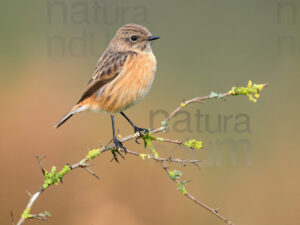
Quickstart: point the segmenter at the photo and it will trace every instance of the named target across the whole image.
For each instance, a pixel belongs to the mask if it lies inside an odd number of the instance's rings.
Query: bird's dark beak
[[[150,41],[152,41],[160,38],[160,36],[149,36],[147,40]]]

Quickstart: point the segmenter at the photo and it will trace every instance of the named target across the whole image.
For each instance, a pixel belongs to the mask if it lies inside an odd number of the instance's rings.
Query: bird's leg
[[[150,131],[149,129],[141,128],[137,126],[126,116],[124,112],[121,112],[121,115],[131,124],[134,129],[135,134],[137,132],[146,132],[146,133]]]
[[[139,132],[140,134],[145,133],[147,134],[150,130],[148,129],[138,127],[126,116],[124,112],[120,112],[123,117],[131,124],[134,129],[134,133]],[[136,140],[136,141],[138,144],[140,143]]]
[[[115,145],[115,149],[112,150],[112,153],[115,161],[118,162],[117,156],[116,153],[117,153],[124,159],[123,155],[121,154],[119,150],[121,149],[124,150],[125,153],[127,153],[127,151],[125,147],[123,145],[117,138],[115,133],[114,116],[115,115],[111,114],[112,127],[113,133],[113,141]]]

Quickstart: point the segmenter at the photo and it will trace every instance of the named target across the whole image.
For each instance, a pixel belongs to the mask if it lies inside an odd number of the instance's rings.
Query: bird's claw
[[[118,164],[119,162],[117,156],[118,153],[123,159],[125,159],[123,155],[121,154],[120,150],[122,150],[126,153],[125,154],[127,153],[127,149],[123,146],[122,142],[121,142],[116,138],[114,138],[113,141],[115,145],[115,147],[116,148],[112,149],[113,158]]]
[[[140,137],[146,135],[150,132],[150,129],[142,128],[135,126],[134,129],[134,133],[139,133],[140,135]],[[138,138],[136,138],[135,141],[137,144],[140,144],[140,142],[138,142]]]
[[[150,129],[142,128],[135,126],[134,129],[134,133],[138,133],[137,132],[141,134],[145,134],[149,133]]]

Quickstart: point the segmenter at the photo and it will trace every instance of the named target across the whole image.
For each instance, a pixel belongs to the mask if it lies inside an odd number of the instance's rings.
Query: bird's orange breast
[[[125,63],[123,68],[120,74],[115,79],[108,83],[95,93],[91,98],[89,103],[91,110],[98,111],[104,111],[112,113],[117,112],[123,111],[129,107],[134,105],[140,101],[149,91],[153,82],[155,74],[156,68],[156,61],[155,57],[152,52],[150,53],[142,53],[135,55]]]

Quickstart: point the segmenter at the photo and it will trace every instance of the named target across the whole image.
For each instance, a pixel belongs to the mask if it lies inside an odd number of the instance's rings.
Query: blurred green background
[[[131,1],[117,0],[103,1],[67,0],[27,1],[23,3],[13,0],[2,2],[0,10],[0,97],[1,101],[0,134],[0,165],[1,187],[0,224],[10,224],[10,210],[14,212],[16,221],[29,199],[25,191],[35,192],[42,183],[42,175],[33,154],[49,156],[43,161],[47,170],[54,164],[60,169],[65,163],[74,163],[86,155],[86,145],[92,148],[108,142],[112,136],[109,115],[89,113],[77,115],[57,131],[53,126],[79,98],[91,75],[98,59],[115,31],[125,23],[139,23],[148,27],[153,34],[162,36],[152,47],[158,61],[158,68],[155,81],[149,95],[141,103],[126,112],[141,127],[158,126],[163,117],[161,113],[151,120],[151,114],[159,110],[172,111],[184,99],[207,95],[210,91],[225,92],[235,84],[246,85],[249,79],[257,83],[270,82],[271,86],[264,90],[258,102],[254,105],[244,96],[231,98],[226,101],[211,101],[204,105],[196,105],[186,108],[186,113],[175,118],[169,132],[160,136],[177,138],[182,140],[194,138],[204,141],[204,150],[195,153],[190,150],[176,149],[168,144],[156,147],[161,156],[171,155],[205,160],[200,170],[191,166],[178,169],[184,172],[183,179],[192,180],[186,187],[197,198],[213,207],[222,207],[221,213],[238,225],[259,224],[297,224],[299,220],[300,183],[299,178],[299,102],[296,98],[299,89],[300,55],[300,4],[297,0],[283,1],[268,0],[186,1]],[[37,201],[31,213],[49,210],[53,216],[46,224],[84,224],[88,225],[105,224],[179,224],[222,224],[224,223],[183,196],[157,164],[129,156],[118,165],[110,161],[112,156],[109,152],[95,160],[93,169],[101,178],[100,182],[83,170],[74,171],[65,177],[64,184],[49,188]],[[240,114],[249,118],[249,131],[239,132],[234,128]],[[116,119],[119,132],[123,135],[131,133],[133,129],[118,115]],[[143,153],[148,152],[142,146],[133,143],[126,143],[127,148]],[[195,116],[198,109],[204,115],[199,126]],[[222,127],[220,131],[210,132],[205,127],[216,129],[220,118]],[[224,116],[231,116],[226,130],[222,126]],[[233,146],[240,141],[245,141],[246,145]],[[40,221],[28,221],[27,224],[40,224]]]

